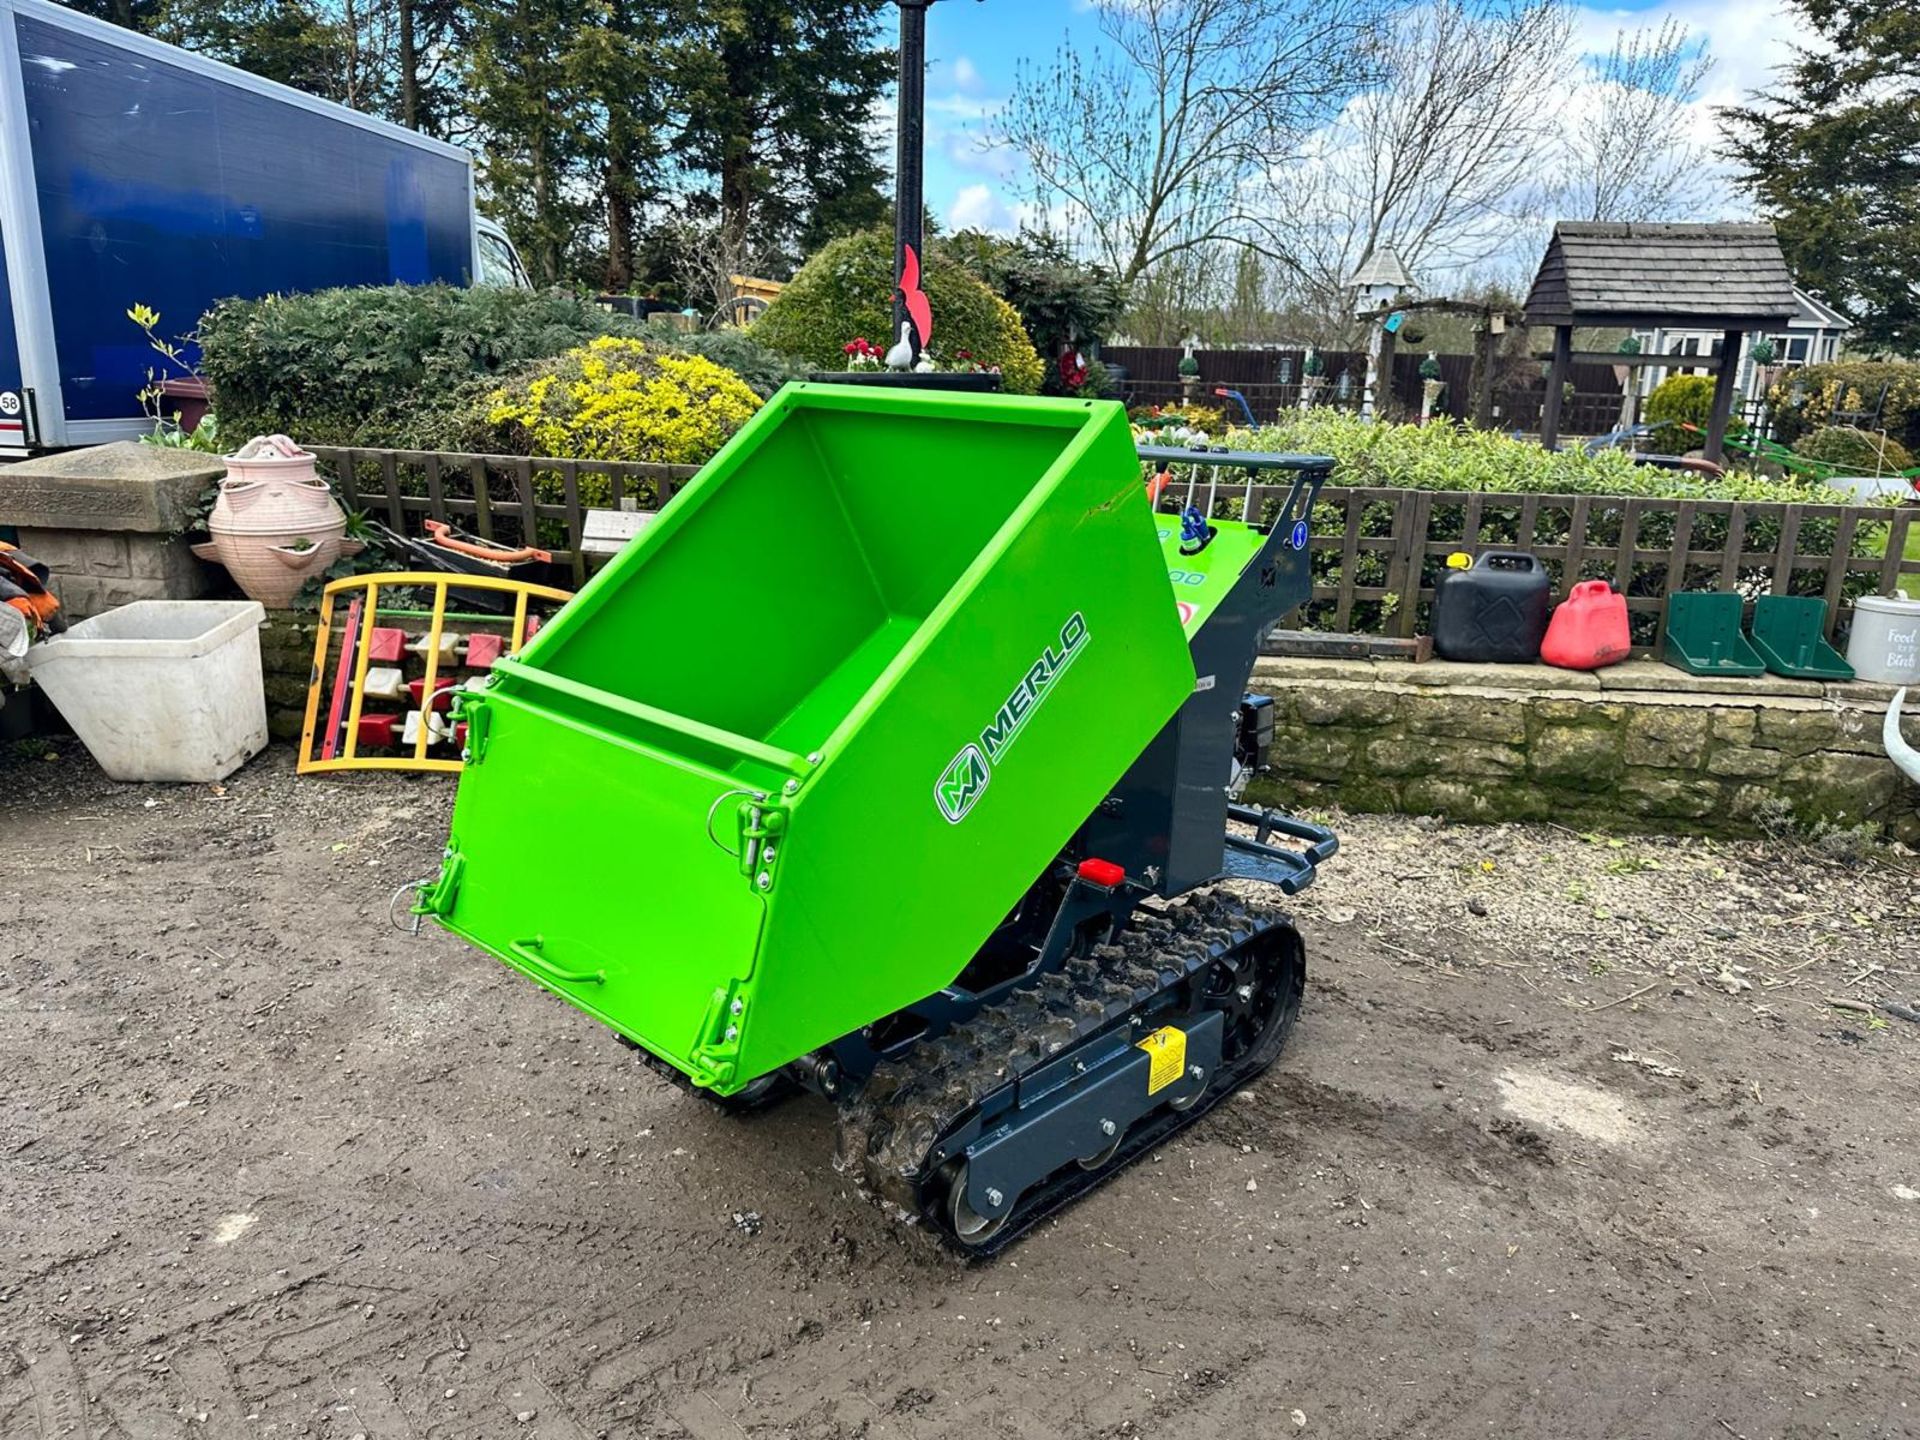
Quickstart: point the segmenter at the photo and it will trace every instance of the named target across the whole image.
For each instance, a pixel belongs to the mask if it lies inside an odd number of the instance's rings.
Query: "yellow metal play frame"
[[[396,572],[355,576],[333,581],[323,591],[297,771],[305,774],[352,770],[460,771],[462,760],[431,758],[426,753],[432,737],[432,710],[449,589],[508,592],[515,596],[506,656],[517,655],[525,643],[529,601],[544,600],[563,604],[573,597],[567,591],[500,578],[424,572]],[[433,591],[421,702],[421,720],[412,755],[359,756],[357,752],[365,676],[369,667],[370,646],[359,644],[345,734],[345,753],[331,760],[319,758],[315,746],[320,704],[327,677],[327,659],[333,631],[333,615],[337,597],[363,591],[362,623],[369,634],[373,627],[382,591],[416,587]]]

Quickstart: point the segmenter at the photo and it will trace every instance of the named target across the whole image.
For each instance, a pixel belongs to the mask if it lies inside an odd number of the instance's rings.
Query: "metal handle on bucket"
[[[569,983],[604,983],[606,979],[604,970],[584,971],[571,971],[563,969],[549,961],[539,952],[544,943],[543,937],[536,936],[526,940],[510,942],[508,949],[513,956],[556,982]]]

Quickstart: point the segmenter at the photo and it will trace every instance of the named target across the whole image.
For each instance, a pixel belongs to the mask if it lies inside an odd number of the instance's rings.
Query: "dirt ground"
[[[363,776],[300,782],[278,751],[218,788],[115,786],[74,752],[0,772],[0,1436],[127,1437],[817,1437],[1741,1437],[1920,1436],[1920,1026],[1871,1014],[1871,999],[1920,1000],[1920,898],[1912,856],[1853,861],[1788,846],[1603,840],[1549,827],[1484,830],[1360,816],[1343,821],[1346,850],[1298,905],[1313,975],[1295,1044],[1263,1082],[988,1265],[953,1263],[851,1195],[829,1167],[830,1115],[810,1099],[740,1122],[669,1090],[589,1021],[447,936],[396,934],[385,918],[394,886],[435,870],[451,788],[444,780]]]

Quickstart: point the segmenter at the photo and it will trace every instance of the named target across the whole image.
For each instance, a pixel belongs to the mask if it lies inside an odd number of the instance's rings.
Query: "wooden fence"
[[[697,467],[623,462],[342,447],[314,447],[314,453],[350,508],[364,511],[400,534],[419,536],[424,518],[447,521],[478,536],[510,546],[533,545],[552,551],[556,563],[571,569],[576,584],[584,583],[588,568],[580,547],[587,508],[621,508],[630,500],[636,509],[657,510],[697,472]]]
[[[1557,601],[1580,579],[1605,579],[1626,594],[1636,647],[1656,647],[1663,633],[1666,596],[1678,590],[1715,590],[1820,596],[1826,603],[1829,638],[1854,597],[1889,593],[1920,580],[1920,508],[1579,495],[1472,493],[1328,487],[1322,491],[1310,547],[1316,581],[1306,623],[1321,630],[1408,636],[1427,631],[1435,580],[1450,553],[1512,548],[1530,551],[1547,565]],[[1255,506],[1278,505],[1283,491],[1256,492]]]
[[[1201,378],[1193,389],[1200,404],[1225,407],[1230,421],[1240,423],[1237,406],[1212,395],[1216,386],[1241,390],[1260,423],[1271,423],[1278,413],[1299,407],[1305,352],[1299,349],[1227,350],[1200,350]],[[1100,358],[1126,369],[1123,396],[1130,405],[1175,405],[1183,402],[1187,393],[1176,369],[1184,351],[1176,347],[1108,346]],[[1579,364],[1570,373],[1576,391],[1561,415],[1565,434],[1601,434],[1616,428],[1622,408],[1621,384],[1607,365]],[[1508,358],[1492,384],[1493,429],[1537,430],[1546,389],[1535,365],[1515,365]],[[1321,352],[1325,373],[1313,399],[1317,405],[1353,410],[1360,408],[1368,369],[1364,352]],[[1423,352],[1414,347],[1395,352],[1387,410],[1399,415],[1416,416],[1421,409]],[[1463,421],[1471,416],[1473,360],[1463,353],[1436,356],[1446,388],[1437,413]]]
[[[1450,552],[1526,549],[1544,561],[1559,599],[1580,579],[1605,578],[1626,594],[1637,646],[1658,644],[1669,592],[1708,589],[1818,595],[1828,603],[1828,635],[1851,600],[1862,594],[1892,594],[1902,583],[1920,590],[1920,507],[1874,508],[1834,504],[1326,487],[1314,512],[1310,548],[1315,584],[1305,623],[1317,629],[1407,637],[1426,631],[1435,580]],[[404,534],[419,535],[421,518],[437,518],[506,545],[540,544],[581,583],[588,572],[580,541],[588,507],[659,509],[697,472],[688,466],[317,446],[315,453],[348,503]],[[1250,492],[1255,515],[1277,515],[1288,489],[1261,485]],[[1248,492],[1222,471],[1215,513],[1236,513]],[[1178,504],[1184,492],[1176,485],[1165,504]]]

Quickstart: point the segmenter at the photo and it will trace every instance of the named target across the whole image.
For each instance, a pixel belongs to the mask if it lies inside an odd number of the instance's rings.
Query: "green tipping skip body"
[[[800,385],[784,389],[484,692],[461,704],[470,731],[444,872],[422,902],[443,924],[722,1095],[948,985],[1196,687],[1186,634],[1210,592],[1204,574],[1169,604],[1168,567],[1123,412],[1116,404]]]

